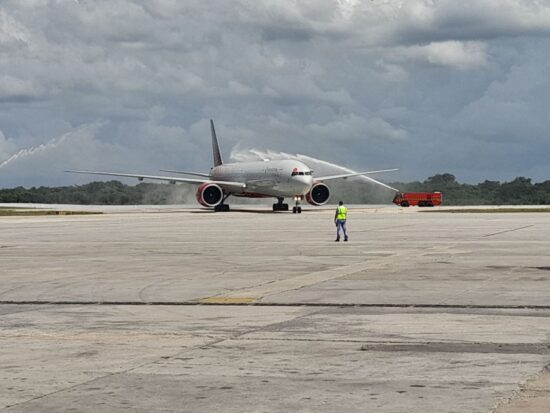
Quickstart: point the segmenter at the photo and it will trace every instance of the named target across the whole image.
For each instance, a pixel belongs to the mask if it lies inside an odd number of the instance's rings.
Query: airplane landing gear
[[[289,209],[289,208],[288,204],[283,203],[284,199],[285,198],[277,198],[278,200],[279,201],[275,204],[273,204],[273,211],[288,211]]]
[[[301,197],[295,197],[295,206],[293,206],[292,212],[295,213],[301,213],[302,211],[302,207],[301,209],[300,203]]]
[[[230,210],[230,206],[222,203],[222,204],[217,205],[214,207],[214,211],[217,212],[229,212]]]
[[[226,193],[221,202],[221,203],[215,206],[214,209],[215,212],[229,212],[230,210],[230,206],[226,204],[225,205],[225,200],[231,195],[229,192],[227,195]]]

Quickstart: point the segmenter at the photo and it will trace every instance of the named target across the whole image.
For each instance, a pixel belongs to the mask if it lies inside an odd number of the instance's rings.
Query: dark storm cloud
[[[518,36],[547,36],[550,32],[550,12],[547,4],[541,1],[483,0],[448,1],[434,2],[437,7],[431,7],[430,2],[426,2],[422,5],[414,1],[405,6],[405,12],[410,16],[397,32],[400,43],[425,43],[437,41],[460,40],[490,40],[498,38]]]
[[[0,5],[0,186],[77,183],[87,179],[63,174],[61,170],[72,167],[151,172],[164,168],[186,168],[207,171],[211,163],[208,119],[214,117],[226,159],[231,151],[240,157],[249,148],[307,154],[354,168],[401,167],[401,179],[419,179],[446,170],[464,180],[505,179],[519,175],[531,175],[536,179],[547,179],[550,168],[541,153],[548,153],[550,82],[550,5],[543,1],[497,0],[405,0],[278,2],[143,0],[34,0],[22,1],[6,0]]]

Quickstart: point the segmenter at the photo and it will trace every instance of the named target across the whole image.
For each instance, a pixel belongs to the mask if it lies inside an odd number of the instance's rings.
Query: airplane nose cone
[[[296,183],[300,188],[300,192],[304,193],[308,191],[309,191],[310,187],[312,186],[313,182],[312,176],[305,176],[301,175],[303,176],[296,176],[295,175],[294,180]]]
[[[297,176],[295,177],[298,182],[306,184],[306,183],[310,183],[312,181],[312,177],[310,176]]]

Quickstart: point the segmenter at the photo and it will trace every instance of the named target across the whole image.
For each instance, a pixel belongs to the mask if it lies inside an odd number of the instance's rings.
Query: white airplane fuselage
[[[234,195],[239,196],[278,197],[276,198],[295,197],[302,197],[309,192],[314,182],[311,169],[302,162],[294,160],[269,160],[265,161],[248,162],[225,164],[213,167],[210,173],[211,179],[217,181],[242,182],[246,183],[246,187],[241,189],[237,189],[220,184],[224,191],[230,192]]]

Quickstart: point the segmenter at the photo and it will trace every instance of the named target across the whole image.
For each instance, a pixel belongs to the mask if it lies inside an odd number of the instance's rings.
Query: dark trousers
[[[337,231],[337,240],[341,239],[340,238],[340,232],[342,229],[345,239],[347,239],[348,238],[346,228],[346,220],[338,220],[336,221]]]

